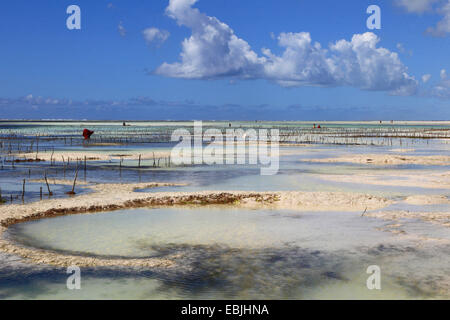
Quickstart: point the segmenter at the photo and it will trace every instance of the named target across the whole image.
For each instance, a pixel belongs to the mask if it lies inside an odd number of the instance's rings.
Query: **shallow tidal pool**
[[[33,298],[56,299],[97,298],[174,299],[251,299],[402,299],[449,298],[448,286],[450,278],[447,274],[450,254],[449,236],[448,231],[418,220],[403,221],[408,231],[407,235],[398,235],[380,230],[391,222],[362,216],[358,213],[340,212],[301,212],[281,210],[249,210],[223,206],[219,207],[147,208],[101,213],[65,216],[22,223],[10,227],[7,236],[24,245],[78,255],[98,256],[103,258],[118,257],[164,257],[176,253],[175,266],[168,269],[92,268],[82,269],[82,290],[68,290],[65,285],[66,277],[64,270],[56,269],[52,271],[35,269],[27,271],[28,280],[18,285],[19,271],[16,280],[12,269],[9,278],[0,278],[0,298],[27,298],[27,291]],[[368,290],[366,283],[368,277],[367,268],[375,264],[381,268],[381,290]],[[426,236],[441,239],[442,244],[425,240]]]

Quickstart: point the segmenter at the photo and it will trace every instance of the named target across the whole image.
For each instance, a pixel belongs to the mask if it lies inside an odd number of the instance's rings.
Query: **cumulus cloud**
[[[229,76],[238,76],[244,78],[253,78],[260,71],[264,59],[258,57],[256,53],[251,50],[247,42],[237,37],[231,28],[214,17],[210,17],[198,11],[198,9],[190,7],[198,0],[171,0],[166,10],[167,15],[176,20],[178,24],[188,27],[192,30],[192,35],[183,41],[182,45],[181,62],[169,64],[164,62],[154,73],[171,77],[204,79],[211,78],[217,78]]]
[[[443,37],[450,33],[450,0],[396,0],[396,4],[404,8],[411,13],[422,13],[428,11],[433,11],[442,16],[441,20],[437,22],[436,26],[427,28],[425,33],[438,37]]]
[[[146,29],[142,31],[145,41],[149,44],[156,41],[157,42],[162,43],[166,41],[169,38],[170,34],[167,30],[161,30],[157,28],[153,27]]]
[[[179,62],[163,64],[153,72],[162,76],[192,79],[215,79],[227,77],[243,79],[265,79],[274,81],[284,86],[352,86],[367,90],[387,91],[393,94],[406,95],[415,94],[418,82],[410,76],[396,53],[377,46],[380,40],[374,33],[355,34],[350,41],[344,40],[337,41],[328,48],[324,48],[317,42],[313,42],[308,32],[292,33],[282,33],[277,37],[278,45],[284,49],[280,56],[275,54],[270,50],[263,47],[261,56],[254,52],[246,41],[236,36],[233,30],[226,24],[213,17],[207,15],[192,7],[198,0],[170,0],[165,13],[180,25],[190,28],[192,32],[191,36],[183,41]]]
[[[422,77],[422,81],[423,83],[427,83],[431,78],[432,76],[429,74],[424,74]]]
[[[431,92],[431,96],[436,97],[442,99],[450,99],[450,80],[445,69],[440,70],[440,82],[435,85],[432,89]]]
[[[400,61],[397,54],[386,49],[377,47],[379,39],[374,33],[355,34],[350,41],[340,40],[331,45],[328,50],[322,48],[318,42],[313,43],[309,33],[303,33],[282,33],[278,38],[280,46],[286,48],[281,56],[274,55],[267,49],[262,51],[268,58],[265,64],[265,73],[269,78],[278,80],[282,84],[286,84],[295,86],[304,84],[311,85],[336,86],[350,86],[368,90],[389,91],[394,94],[409,95],[415,92],[417,82],[407,74],[407,69]]]
[[[450,80],[448,79],[444,80],[443,80],[437,85],[433,88],[433,96],[443,99],[450,99]]]
[[[449,32],[450,34],[450,0],[448,0],[447,3],[440,8],[438,9],[438,13],[442,15],[443,17],[436,25],[435,27],[429,27],[426,32],[434,36],[441,37],[446,36]]]
[[[395,3],[399,6],[403,7],[404,8],[409,12],[414,13],[421,13],[432,10],[431,9],[433,4],[439,1],[440,0],[395,0]]]

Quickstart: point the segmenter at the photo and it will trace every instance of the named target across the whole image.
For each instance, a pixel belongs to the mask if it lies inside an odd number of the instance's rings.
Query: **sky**
[[[450,0],[317,0],[313,1],[299,0],[110,0],[32,1],[3,1],[0,19],[0,119],[176,120],[450,120]],[[81,29],[68,29],[67,19],[73,22],[66,11],[71,4],[80,7]],[[369,29],[366,21],[372,15],[366,11],[371,4],[380,7],[381,29]]]

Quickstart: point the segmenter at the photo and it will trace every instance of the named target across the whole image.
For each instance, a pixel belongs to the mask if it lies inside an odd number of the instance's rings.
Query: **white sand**
[[[397,220],[405,218],[418,218],[430,222],[438,224],[443,226],[450,227],[450,211],[432,212],[421,212],[398,210],[393,210],[391,211],[380,211],[367,213],[366,216],[379,218],[389,220]]]
[[[415,195],[407,197],[404,201],[405,203],[415,205],[433,205],[446,204],[450,204],[450,199],[447,197],[443,195]]]
[[[434,189],[450,189],[450,172],[436,173],[429,173],[421,171],[423,172],[396,173],[390,172],[387,173],[383,172],[379,172],[371,174],[336,175],[320,175],[319,178],[325,180],[337,182],[365,184],[385,186],[416,187]]]
[[[436,155],[428,156],[416,156],[402,155],[380,154],[357,154],[353,155],[346,155],[339,157],[334,158],[312,159],[304,160],[304,161],[324,163],[337,163],[341,162],[366,164],[385,165],[413,164],[424,165],[450,165],[450,156],[440,156]]]
[[[414,149],[392,149],[389,151],[399,153],[404,153],[413,152],[416,150]]]

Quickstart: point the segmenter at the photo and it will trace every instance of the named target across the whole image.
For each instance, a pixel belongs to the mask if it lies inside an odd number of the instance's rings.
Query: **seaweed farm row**
[[[23,152],[29,152],[38,151],[40,146],[42,152],[58,146],[93,146],[101,144],[114,144],[124,146],[135,144],[156,143],[172,143],[172,135],[175,129],[185,129],[192,132],[192,126],[168,127],[132,127],[102,126],[92,127],[94,134],[89,141],[84,141],[81,134],[83,126],[64,126],[56,128],[49,128],[49,132],[42,132],[42,128],[11,129],[7,128],[0,129],[0,148],[2,153]],[[281,143],[330,144],[369,145],[410,145],[432,139],[450,140],[450,126],[446,128],[393,126],[389,127],[328,127],[324,124],[321,128],[274,126],[262,125],[230,127],[224,128],[220,126],[204,126],[205,130],[212,128],[221,130],[224,135],[230,134],[240,136],[249,130],[272,129],[279,129],[279,138]]]

